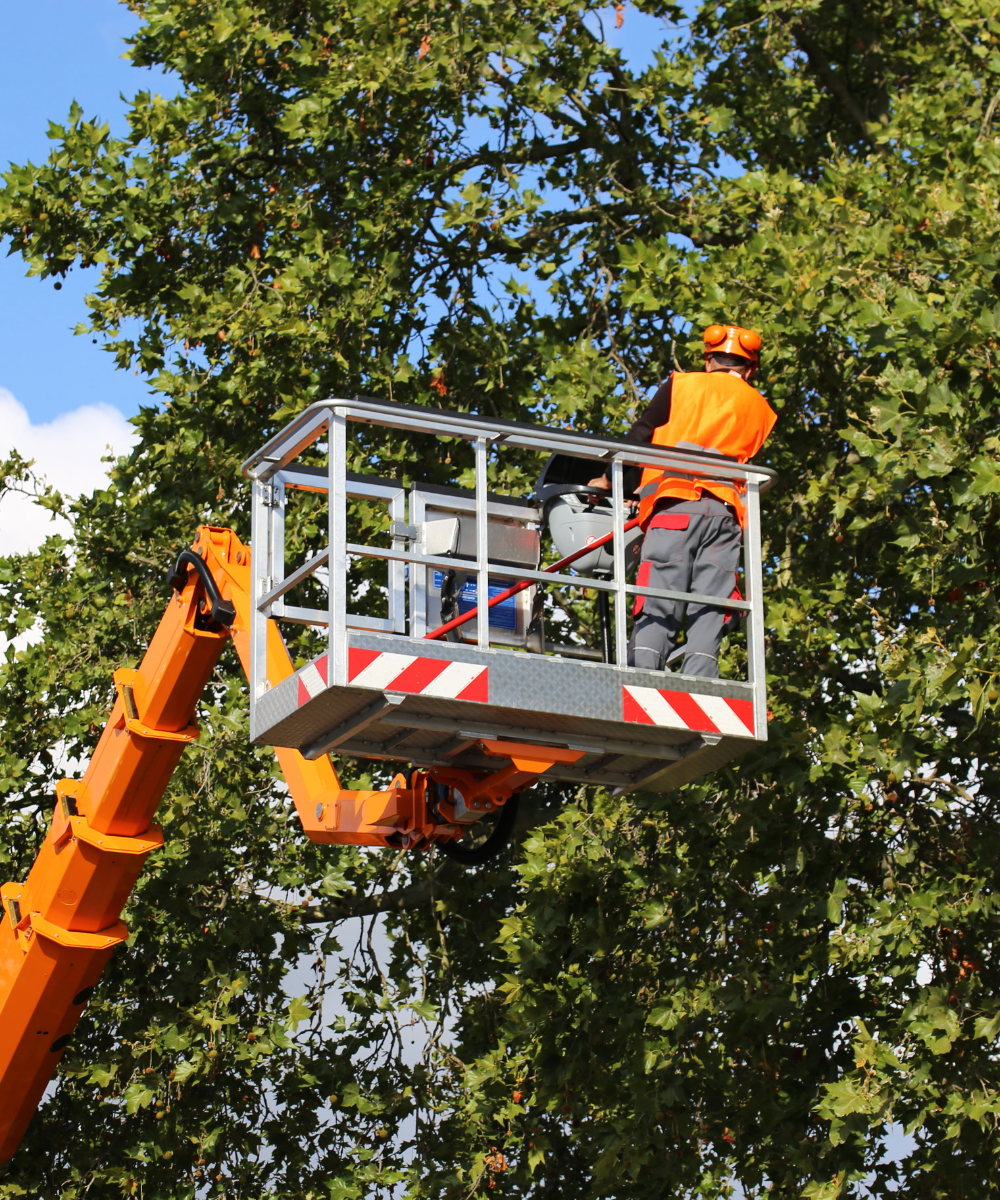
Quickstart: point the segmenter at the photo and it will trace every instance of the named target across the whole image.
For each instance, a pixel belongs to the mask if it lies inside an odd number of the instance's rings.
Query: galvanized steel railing
[[[243,472],[252,482],[252,539],[255,607],[252,643],[251,703],[266,690],[266,631],[268,618],[327,628],[328,685],[347,686],[347,629],[352,628],[393,634],[411,643],[426,634],[423,606],[417,603],[416,576],[424,572],[411,572],[409,614],[406,601],[408,565],[455,569],[455,559],[422,553],[407,546],[416,536],[415,527],[407,522],[407,494],[404,485],[347,473],[347,425],[353,421],[443,438],[459,438],[473,445],[475,474],[474,507],[476,558],[466,569],[476,577],[476,623],[479,650],[492,652],[488,608],[489,578],[524,579],[548,585],[603,590],[614,595],[614,638],[616,669],[626,670],[628,597],[647,596],[718,605],[720,598],[628,584],[625,561],[623,468],[633,465],[666,468],[673,474],[741,484],[746,511],[744,534],[744,601],[726,599],[725,607],[747,612],[747,682],[754,685],[757,728],[766,728],[764,633],[759,494],[773,484],[775,472],[706,453],[640,445],[563,430],[359,398],[351,400],[331,399],[314,403],[243,464]],[[487,469],[490,450],[506,446],[589,459],[610,475],[613,518],[613,577],[608,579],[549,573],[489,561],[488,522],[504,505],[487,491]],[[285,561],[285,489],[328,494],[328,547],[288,571]],[[354,556],[381,559],[387,563],[387,619],[348,612],[348,570]],[[389,548],[348,542],[347,499],[368,498],[386,504],[391,538]],[[327,609],[296,608],[285,601],[287,593],[324,567],[328,569]],[[326,469],[296,464],[298,457],[327,434]]]

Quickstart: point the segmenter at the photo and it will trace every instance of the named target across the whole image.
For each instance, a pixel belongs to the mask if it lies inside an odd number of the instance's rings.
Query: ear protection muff
[[[748,359],[755,368],[759,363],[759,354],[762,344],[761,336],[754,331],[732,326],[711,325],[704,331],[703,338],[706,356],[715,353],[733,354]]]

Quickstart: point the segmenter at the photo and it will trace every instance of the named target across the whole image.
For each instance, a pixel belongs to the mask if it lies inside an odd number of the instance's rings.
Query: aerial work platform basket
[[[759,493],[773,482],[773,472],[711,455],[357,397],[314,403],[243,464],[252,486],[254,609],[251,633],[251,739],[256,743],[296,749],[311,760],[330,752],[425,767],[495,768],[482,743],[493,739],[580,751],[573,764],[556,763],[545,778],[663,792],[716,769],[767,737]],[[668,468],[672,474],[736,483],[745,495],[743,599],[722,602],[746,615],[746,676],[742,679],[709,679],[627,666],[628,615],[636,596],[656,596],[698,603],[718,599],[630,584],[626,559],[628,511],[622,469],[634,465]],[[611,571],[591,577],[541,568],[542,512],[532,501],[489,492],[490,462],[508,449],[539,452],[539,470],[553,453],[588,461],[611,480]],[[376,460],[370,474],[347,471],[359,462],[358,444],[348,437],[353,422],[403,432],[444,455],[459,441],[471,444],[474,488],[460,489],[419,482],[420,461],[409,463],[410,483],[381,477]],[[576,636],[562,642],[547,641],[539,618],[543,588],[594,596],[604,591],[610,623],[604,652]],[[311,627],[314,639],[307,661],[290,677],[272,686],[266,675],[270,618],[284,626]],[[325,496],[303,515],[293,507],[296,494]],[[300,562],[286,562],[286,544],[304,547]],[[370,542],[351,541],[361,528],[372,533]],[[327,525],[316,543],[317,512]]]

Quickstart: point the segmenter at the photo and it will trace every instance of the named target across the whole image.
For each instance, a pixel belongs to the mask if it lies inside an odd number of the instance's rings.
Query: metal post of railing
[[[488,570],[488,444],[486,438],[480,434],[475,441],[476,526],[477,582],[477,616],[478,648],[489,649]]]
[[[613,517],[613,552],[615,592],[615,661],[620,668],[627,664],[627,606],[625,556],[623,467],[621,460],[616,457],[611,464],[612,503]]]
[[[414,638],[423,638],[427,631],[428,580],[426,567],[418,565],[410,565],[410,636]],[[422,555],[426,553],[426,506],[423,494],[415,487],[410,494],[408,520],[420,531],[421,539],[416,546],[410,546]]]
[[[284,485],[277,476],[271,479],[270,492],[266,497],[268,541],[269,549],[268,574],[270,578],[269,588],[273,589],[285,580],[285,503],[286,499]],[[283,616],[285,603],[283,598],[279,598],[272,606],[268,616]]]
[[[758,479],[751,478],[747,481],[745,501],[744,560],[744,577],[747,594],[746,599],[751,606],[747,622],[747,679],[753,687],[754,723],[757,736],[766,736],[767,718],[762,565],[761,558],[760,490]]]
[[[406,565],[403,561],[394,561],[388,565],[388,614],[393,632],[402,634],[406,632],[406,593],[405,589]],[[406,494],[401,488],[398,493],[394,494],[388,505],[388,514],[391,525],[399,526],[406,523]],[[394,550],[405,551],[407,547],[407,539],[401,535],[394,535],[390,541]]]
[[[349,561],[346,550],[347,542],[346,478],[347,418],[343,411],[331,408],[328,432],[328,499],[329,573],[328,602],[328,686],[346,687],[348,681],[346,617]]]
[[[267,677],[266,643],[267,615],[260,611],[258,606],[259,598],[269,590],[267,584],[270,541],[267,535],[267,510],[264,504],[264,489],[271,486],[254,479],[252,483],[251,539],[252,553],[252,571],[251,592],[253,603],[251,623],[250,688],[251,697],[254,701],[265,692]],[[255,722],[255,704],[251,703],[251,738],[256,737]]]

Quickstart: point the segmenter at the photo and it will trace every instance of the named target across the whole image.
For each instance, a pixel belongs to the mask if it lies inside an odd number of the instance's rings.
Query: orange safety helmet
[[[732,354],[748,359],[755,368],[759,365],[759,354],[762,343],[760,335],[753,331],[734,326],[711,325],[703,333],[706,360],[709,355],[717,353]]]

